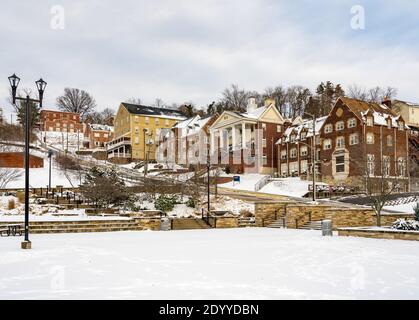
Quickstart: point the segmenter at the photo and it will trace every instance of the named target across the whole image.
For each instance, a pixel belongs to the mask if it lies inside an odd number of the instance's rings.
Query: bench
[[[6,236],[21,236],[23,233],[24,228],[22,224],[10,224],[8,225],[0,226],[0,233],[1,237]]]

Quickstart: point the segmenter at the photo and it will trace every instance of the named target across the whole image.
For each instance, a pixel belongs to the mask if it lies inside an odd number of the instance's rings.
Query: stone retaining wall
[[[236,217],[216,217],[216,225],[215,223],[216,228],[235,228],[239,227],[238,218]]]
[[[417,231],[390,230],[380,229],[355,228],[355,229],[349,228],[342,228],[338,230],[338,236],[346,236],[361,237],[383,239],[391,239],[406,240],[410,240],[419,241],[419,232]]]
[[[161,222],[160,218],[134,218],[134,220],[138,223],[139,227],[139,230],[146,230],[159,231]]]
[[[332,220],[334,230],[341,227],[376,226],[376,216],[372,209],[365,207],[353,207],[339,206],[339,204],[331,204],[323,203],[314,205],[310,203],[298,203],[294,201],[262,201],[255,204],[255,208],[256,226],[261,227],[266,227],[275,221],[285,217],[285,223],[288,228],[298,228],[311,220],[316,221],[326,219]],[[384,226],[389,226],[395,221],[400,218],[412,218],[414,215],[404,214],[386,214],[381,216],[381,224]]]

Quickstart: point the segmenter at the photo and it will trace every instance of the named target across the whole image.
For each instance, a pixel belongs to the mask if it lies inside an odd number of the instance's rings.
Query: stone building
[[[113,138],[113,132],[114,128],[111,126],[99,124],[86,124],[86,129],[84,133],[84,147],[90,149],[100,148],[104,148],[107,142],[111,141]]]

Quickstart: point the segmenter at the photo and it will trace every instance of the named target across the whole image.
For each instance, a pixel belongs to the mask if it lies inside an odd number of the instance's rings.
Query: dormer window
[[[367,117],[366,121],[366,125],[369,126],[373,126],[373,118],[371,117]]]
[[[306,140],[307,135],[307,131],[306,133],[305,131],[301,133],[301,140]]]
[[[290,138],[291,143],[295,143],[296,138],[295,134],[292,134]]]
[[[388,118],[387,121],[387,126],[390,130],[392,126],[392,122],[390,118]]]
[[[404,130],[404,122],[403,121],[399,121],[398,124],[399,131],[400,130]]]

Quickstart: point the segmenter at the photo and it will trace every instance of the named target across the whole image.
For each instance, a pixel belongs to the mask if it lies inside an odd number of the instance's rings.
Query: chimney
[[[247,112],[250,113],[257,109],[256,97],[255,99],[255,97],[251,97],[248,99],[247,108]]]
[[[275,100],[272,98],[266,98],[264,102],[264,106],[266,107],[272,104],[274,107],[275,105]]]
[[[386,96],[382,102],[383,105],[386,105],[390,110],[392,106],[392,102],[390,98]]]

